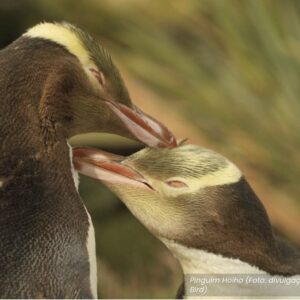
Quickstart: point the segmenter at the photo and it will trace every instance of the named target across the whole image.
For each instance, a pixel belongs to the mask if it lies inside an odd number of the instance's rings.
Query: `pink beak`
[[[146,189],[152,189],[143,176],[135,170],[123,164],[122,162],[126,157],[121,156],[109,153],[98,149],[82,147],[83,148],[73,148],[73,161],[75,169],[82,174],[104,182],[104,183],[121,184],[136,186]]]
[[[140,110],[139,108],[135,107],[132,109],[122,104],[116,102],[110,101],[105,101],[110,108],[120,119],[129,131],[140,141],[150,147],[159,148],[172,148],[178,146],[177,140],[171,131],[161,123],[145,113]]]

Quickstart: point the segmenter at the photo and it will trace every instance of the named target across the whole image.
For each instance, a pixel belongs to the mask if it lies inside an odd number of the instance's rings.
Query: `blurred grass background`
[[[3,47],[15,39],[29,27],[41,21],[68,21],[97,36],[111,53],[120,67],[129,86],[133,100],[146,110],[163,121],[181,137],[188,137],[193,142],[211,147],[234,160],[242,169],[263,200],[278,231],[300,246],[299,220],[300,212],[299,186],[300,170],[300,122],[300,2],[296,0],[230,0],[226,1],[214,0],[112,0],[63,0],[0,0],[0,43]],[[164,247],[158,242],[131,216],[127,210],[106,188],[88,178],[82,178],[80,191],[92,215],[96,231],[97,252],[99,260],[99,278],[100,296],[108,298],[169,298],[174,296],[181,279],[179,266]],[[106,135],[93,134],[74,138],[73,145],[91,145],[124,154],[133,152],[141,146],[128,140]]]

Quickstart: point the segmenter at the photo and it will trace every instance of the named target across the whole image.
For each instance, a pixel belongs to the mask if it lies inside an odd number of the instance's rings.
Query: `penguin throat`
[[[272,275],[256,267],[238,259],[234,259],[215,254],[202,250],[187,247],[170,240],[165,239],[161,239],[163,243],[167,246],[180,263],[184,274],[184,282],[179,291],[181,298],[191,298],[195,299],[196,294],[188,294],[193,292],[191,289],[199,279],[203,278],[201,275],[205,277],[205,275],[209,276],[214,275],[217,277],[226,278],[225,276],[231,274],[231,276],[245,275],[262,276],[273,282],[280,282],[286,278],[280,275]],[[257,289],[253,286],[249,285],[245,289],[245,285],[241,285],[238,280],[230,282],[230,284],[221,282],[216,288],[219,295],[228,295],[233,291],[239,295],[252,295],[254,289]],[[258,297],[265,297],[269,298],[270,293],[269,286],[262,285],[262,288],[258,291],[262,294]],[[286,292],[281,289],[281,285],[274,285],[275,290],[271,290],[276,294],[281,295]],[[294,275],[287,277],[296,282],[300,281],[300,275]]]
[[[192,248],[187,247],[173,241],[165,239],[161,239],[162,241],[169,249],[178,260],[180,262],[184,275],[191,274],[267,274],[255,266],[249,264],[238,259],[234,259],[211,253],[203,250]]]

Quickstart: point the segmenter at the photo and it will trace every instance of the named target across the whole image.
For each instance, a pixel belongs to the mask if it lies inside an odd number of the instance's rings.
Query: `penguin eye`
[[[171,181],[167,181],[166,184],[171,187],[176,188],[183,188],[188,187],[188,185],[182,181],[178,180],[169,180]]]
[[[95,77],[100,84],[100,85],[104,86],[105,82],[105,79],[103,73],[93,68],[89,68],[90,71]]]

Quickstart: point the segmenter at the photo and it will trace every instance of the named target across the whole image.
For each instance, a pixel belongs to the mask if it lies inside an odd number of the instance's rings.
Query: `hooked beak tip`
[[[178,146],[176,138],[172,132],[164,125],[162,123],[143,112],[138,107],[134,107],[134,110],[122,104],[115,102],[110,101],[106,101],[106,103],[109,107],[119,118],[134,137],[138,140],[150,147],[159,148],[173,148]]]

